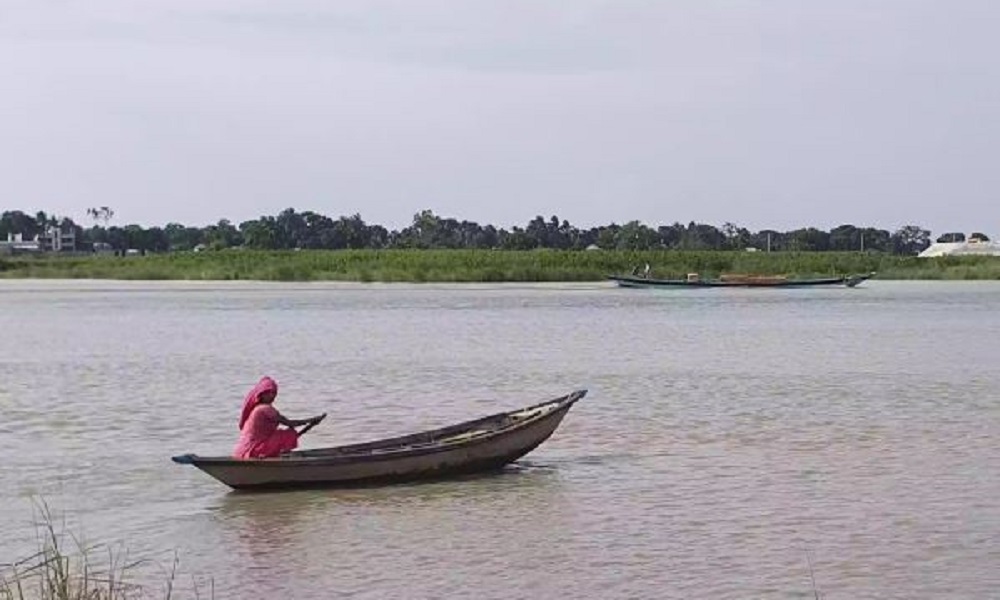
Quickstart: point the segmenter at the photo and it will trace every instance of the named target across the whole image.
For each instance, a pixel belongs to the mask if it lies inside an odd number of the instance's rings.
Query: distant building
[[[8,233],[7,242],[0,242],[0,255],[8,255],[28,253],[35,253],[40,252],[40,246],[38,240],[24,240],[22,234]]]
[[[22,233],[8,233],[6,242],[0,241],[0,253],[9,255],[16,254],[50,252],[76,252],[78,248],[76,233],[72,230],[66,231],[57,226],[50,226],[42,234],[38,235],[32,240],[26,240]]]
[[[991,242],[987,236],[981,233],[973,233],[968,238],[962,233],[948,233],[939,237],[937,241],[919,254],[918,257],[930,258],[944,256],[1000,256],[1000,245],[996,242]]]
[[[37,238],[39,249],[44,252],[48,251],[55,252],[75,252],[77,249],[77,240],[74,230],[65,231],[61,228],[57,226],[50,226],[40,235]]]
[[[94,242],[92,246],[93,253],[100,255],[112,255],[116,252],[113,247],[110,243],[104,242]]]

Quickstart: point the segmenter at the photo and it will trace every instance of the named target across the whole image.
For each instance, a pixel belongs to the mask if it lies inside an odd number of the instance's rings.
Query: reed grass
[[[35,527],[38,549],[35,553],[7,565],[0,565],[0,600],[139,600],[153,597],[147,589],[132,580],[133,571],[148,561],[131,560],[127,548],[116,546],[103,548],[96,546],[88,546],[75,536],[66,532],[65,523],[58,524],[47,504],[39,500],[36,504],[36,517]],[[174,598],[178,561],[175,554],[172,563],[165,573],[162,596],[166,600]],[[196,599],[200,596],[196,584],[193,592]]]
[[[993,257],[946,257],[930,259],[855,252],[786,252],[760,253],[716,251],[585,251],[397,250],[279,251],[226,250],[216,252],[174,253],[141,257],[17,257],[0,259],[0,278],[70,278],[134,280],[218,280],[408,282],[483,282],[600,281],[612,274],[629,273],[635,266],[649,264],[654,277],[673,278],[696,272],[711,278],[725,272],[798,277],[830,276],[876,271],[880,279],[955,279],[1000,280],[1000,259]]]

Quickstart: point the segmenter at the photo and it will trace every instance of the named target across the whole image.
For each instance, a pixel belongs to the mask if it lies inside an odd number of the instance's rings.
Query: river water
[[[1000,284],[871,282],[857,289],[622,291],[602,284],[500,286],[2,281],[0,285],[0,446],[0,562],[10,562],[35,548],[33,503],[41,498],[86,542],[125,544],[131,556],[169,567],[174,551],[180,559],[178,589],[223,598],[814,598],[1000,598]],[[264,373],[280,381],[279,408],[290,417],[331,414],[304,442],[315,447],[404,433],[541,401],[582,387],[590,390],[549,441],[504,473],[458,481],[367,489],[238,494],[169,456],[182,453],[227,454],[233,446],[242,395]]]

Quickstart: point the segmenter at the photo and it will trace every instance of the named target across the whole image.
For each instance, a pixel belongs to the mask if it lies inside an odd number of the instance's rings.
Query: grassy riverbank
[[[106,547],[88,545],[61,526],[46,504],[39,502],[36,506],[35,536],[39,547],[35,553],[9,564],[0,564],[0,600],[137,600],[159,598],[171,599],[180,596],[176,583],[179,562],[175,554],[169,565],[159,565],[130,557],[127,549],[120,545]],[[147,588],[135,581],[136,571],[149,566],[158,566],[164,575],[157,585]],[[190,592],[194,598],[214,598],[214,590],[210,581],[207,587],[207,595],[202,595],[194,579]]]
[[[880,279],[947,279],[1000,280],[1000,259],[989,257],[952,257],[929,259],[849,252],[838,253],[796,252],[757,253],[713,251],[549,251],[419,250],[269,251],[232,250],[216,252],[163,254],[141,257],[65,257],[53,256],[0,258],[0,278],[33,278],[149,280],[219,280],[413,282],[494,282],[601,281],[609,274],[630,272],[634,266],[649,263],[654,277],[681,277],[695,271],[709,277],[724,273],[772,274],[799,277],[824,276],[876,271]]]

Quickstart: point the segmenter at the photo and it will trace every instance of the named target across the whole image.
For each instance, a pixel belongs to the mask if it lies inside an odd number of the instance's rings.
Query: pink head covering
[[[241,430],[255,407],[259,404],[260,395],[267,392],[272,392],[277,395],[278,387],[276,381],[265,375],[250,391],[245,398],[239,424]]]

